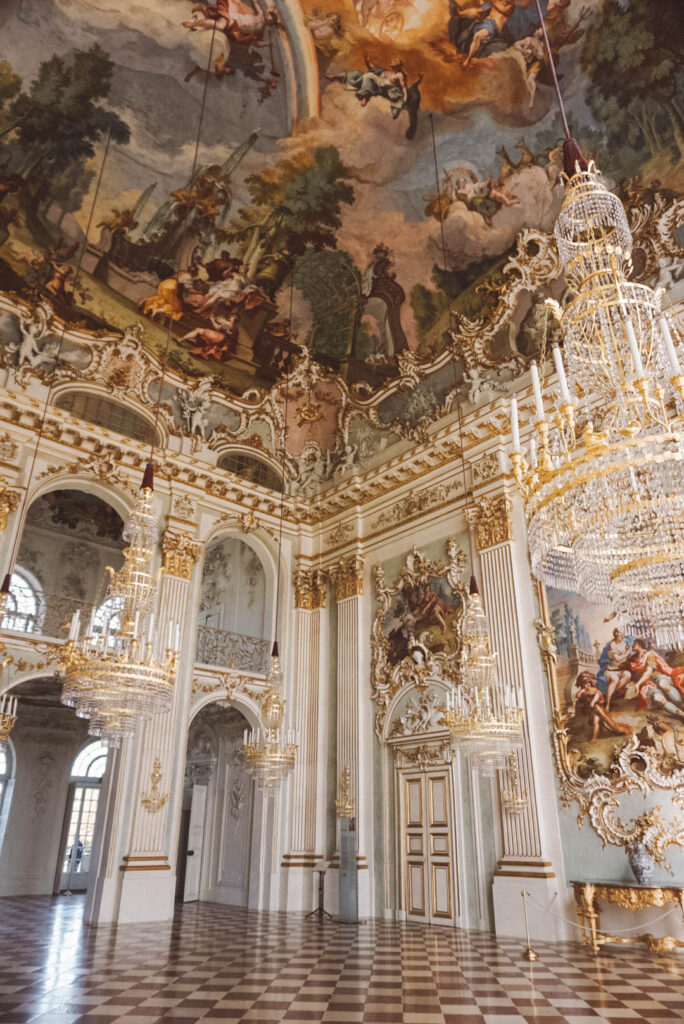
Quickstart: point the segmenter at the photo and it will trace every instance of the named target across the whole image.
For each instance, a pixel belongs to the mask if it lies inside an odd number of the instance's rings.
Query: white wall
[[[18,718],[12,734],[16,758],[14,786],[0,857],[0,896],[52,894],[54,888],[71,768],[75,756],[87,735],[87,724],[68,709],[33,707],[20,702]]]

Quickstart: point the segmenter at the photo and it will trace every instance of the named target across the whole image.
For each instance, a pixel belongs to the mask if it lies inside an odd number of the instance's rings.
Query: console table
[[[670,936],[658,938],[649,933],[637,935],[615,936],[600,931],[600,912],[599,901],[613,903],[630,910],[639,910],[649,907],[660,907],[679,903],[684,918],[684,886],[674,885],[648,885],[644,884],[600,881],[572,881],[577,913],[582,930],[582,942],[590,944],[594,954],[598,954],[602,945],[608,943],[624,943],[643,942],[652,950],[658,953],[669,952],[684,946],[684,942]]]

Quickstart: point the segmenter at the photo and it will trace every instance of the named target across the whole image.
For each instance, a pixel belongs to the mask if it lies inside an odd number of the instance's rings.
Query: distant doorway
[[[90,866],[101,786],[107,763],[107,747],[102,741],[97,740],[87,744],[75,758],[72,768],[65,815],[60,872],[58,887],[60,892],[83,892],[87,890],[90,877]]]

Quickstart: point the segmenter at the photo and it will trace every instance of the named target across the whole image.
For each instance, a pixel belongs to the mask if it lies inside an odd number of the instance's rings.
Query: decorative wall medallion
[[[194,518],[195,512],[195,504],[191,501],[189,497],[185,495],[181,495],[175,499],[173,507],[175,515],[182,519],[189,520]]]
[[[446,709],[444,704],[439,695],[434,691],[427,691],[410,698],[405,707],[392,724],[389,736],[412,736],[424,732],[445,728],[443,716]]]
[[[496,452],[488,452],[472,463],[472,478],[474,484],[483,483],[496,477],[500,471],[500,465],[499,454]]]
[[[141,795],[141,804],[149,813],[157,813],[168,801],[169,794],[160,792],[162,775],[161,760],[157,757],[154,761],[151,776],[151,780],[152,784],[150,793],[144,791]]]
[[[354,535],[355,531],[354,524],[347,522],[342,522],[335,527],[328,536],[327,540],[329,544],[333,545],[341,543],[349,539]]]
[[[653,806],[635,820],[619,818],[620,796],[638,791],[646,796],[660,789],[675,794],[670,800],[676,804],[684,804],[684,703],[679,704],[680,677],[684,677],[684,666],[673,665],[641,638],[623,636],[617,628],[604,624],[615,620],[603,608],[575,601],[576,595],[549,591],[554,603],[550,615],[546,589],[539,584],[538,591],[542,613],[536,624],[538,643],[551,688],[554,719],[553,738],[561,802],[566,806],[578,803],[578,826],[587,817],[604,843],[628,846],[642,841],[657,863],[665,863],[665,850],[670,844],[684,846],[684,822],[678,819],[663,820],[659,806]],[[590,631],[599,627],[613,638],[592,645]]]
[[[454,539],[447,540],[447,561],[430,561],[414,547],[406,556],[404,565],[393,584],[388,586],[381,565],[374,568],[377,608],[371,635],[372,664],[371,668],[372,698],[377,705],[375,728],[378,735],[382,735],[388,704],[399,691],[411,688],[424,689],[430,677],[456,682],[461,642],[461,624],[466,594],[466,588],[462,576],[467,561],[464,554]]]

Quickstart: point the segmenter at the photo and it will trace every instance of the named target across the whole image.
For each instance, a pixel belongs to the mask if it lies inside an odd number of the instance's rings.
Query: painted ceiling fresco
[[[61,318],[112,337],[140,321],[142,343],[160,354],[168,343],[170,368],[194,378],[210,375],[227,395],[239,397],[252,387],[267,389],[288,372],[302,348],[331,375],[308,409],[333,403],[334,377],[375,408],[375,423],[401,431],[446,411],[456,382],[470,401],[499,390],[524,367],[546,329],[545,296],[562,300],[563,287],[549,237],[561,198],[560,157],[561,127],[533,0],[119,0],[4,0],[0,8],[0,293],[38,307],[46,301]],[[653,283],[672,284],[681,272],[679,223],[668,214],[684,192],[684,111],[681,94],[684,25],[678,0],[541,0],[547,29],[575,135],[639,219],[645,239],[637,269]],[[22,339],[5,314],[5,346],[16,351]],[[665,219],[658,248],[654,243],[656,218]],[[314,436],[310,414],[300,428]]]

